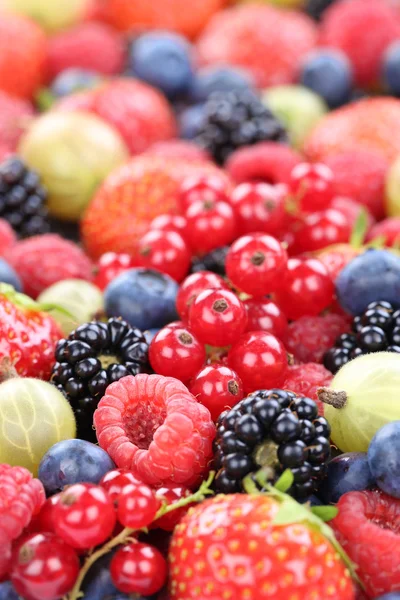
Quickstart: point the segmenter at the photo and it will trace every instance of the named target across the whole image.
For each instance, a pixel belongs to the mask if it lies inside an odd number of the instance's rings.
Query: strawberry
[[[147,230],[152,220],[159,215],[178,212],[180,182],[187,176],[210,173],[221,178],[225,186],[229,190],[229,181],[226,175],[217,167],[207,161],[188,161],[181,159],[166,158],[149,154],[136,157],[112,173],[105,181],[87,208],[81,223],[82,239],[90,256],[97,258],[107,252],[127,253],[132,256],[136,253],[138,241]]]
[[[283,11],[268,5],[249,4],[230,8],[215,15],[200,37],[197,46],[200,62],[204,65],[222,63],[236,65],[247,69],[253,76],[258,88],[294,82],[302,58],[315,46],[317,39],[317,28],[309,17],[296,11]]]
[[[56,106],[59,110],[82,110],[95,113],[117,129],[127,144],[132,154],[143,152],[155,142],[172,138],[176,132],[175,118],[167,101],[162,94],[147,84],[130,78],[117,78],[97,89],[74,94],[61,100]]]
[[[33,377],[46,380],[50,378],[52,368],[55,362],[55,348],[57,343],[63,336],[59,326],[50,315],[41,310],[41,306],[27,296],[16,292],[12,287],[5,284],[0,284],[0,364],[4,365],[6,361],[12,364],[18,374],[23,377]]]
[[[219,495],[192,508],[177,526],[172,538],[169,555],[171,600],[185,600],[189,598],[208,598],[212,600],[260,600],[264,598],[275,598],[281,600],[353,600],[355,596],[349,572],[337,551],[337,543],[330,529],[316,518],[308,509],[282,494],[274,495],[249,495],[243,494]]]
[[[47,46],[46,37],[40,28],[32,21],[20,16],[0,14],[0,89],[12,95],[23,98],[31,98],[42,82],[44,76]]]
[[[0,90],[0,146],[4,148],[4,154],[10,154],[16,151],[18,142],[26,127],[34,115],[33,107],[27,100],[14,97]]]

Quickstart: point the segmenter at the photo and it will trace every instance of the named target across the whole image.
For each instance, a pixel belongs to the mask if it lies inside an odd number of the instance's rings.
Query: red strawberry
[[[50,378],[52,368],[55,362],[55,348],[57,343],[63,336],[59,326],[49,314],[40,311],[40,306],[28,297],[22,294],[16,293],[14,289],[3,284],[0,288],[0,364],[9,361],[21,377],[33,377],[46,380]]]
[[[317,39],[317,30],[315,24],[305,15],[295,11],[283,11],[267,5],[250,4],[243,6],[237,6],[221,12],[213,17],[199,39],[197,46],[200,60],[203,65],[222,63],[232,64],[248,69],[254,77],[256,83],[259,87],[263,87],[294,82],[300,62],[304,56],[315,46]]]
[[[143,155],[135,158],[112,173],[105,181],[86,210],[81,225],[82,239],[91,257],[96,258],[109,251],[135,255],[138,241],[147,230],[152,220],[162,214],[178,214],[179,198],[179,185],[184,178],[193,175],[210,173],[220,178],[229,190],[229,180],[221,170],[212,164],[204,161],[190,162],[185,160]]]
[[[42,82],[44,74],[47,48],[46,38],[43,32],[34,22],[20,16],[0,14],[0,89],[12,95],[24,98],[31,98]]]
[[[356,248],[348,244],[334,244],[336,245],[330,246],[318,253],[318,258],[325,266],[333,281],[335,281],[337,277],[344,267],[362,251],[362,248]]]
[[[125,140],[132,154],[143,152],[155,142],[172,138],[176,132],[176,126],[175,119],[167,101],[162,94],[147,84],[133,79],[117,78],[100,88],[72,95],[60,101],[56,106],[59,110],[83,110],[95,113],[116,128]]]
[[[233,495],[220,495],[206,501],[191,509],[176,528],[172,538],[169,555],[170,567],[170,590],[171,600],[185,600],[189,598],[208,598],[212,600],[260,600],[264,598],[273,598],[281,600],[340,600],[355,600],[353,585],[345,565],[332,544],[307,517],[310,511],[287,498],[285,515],[280,510],[281,503],[270,496],[237,494]],[[279,516],[283,517],[279,524],[273,524]]]
[[[48,74],[51,80],[60,72],[71,67],[77,67],[109,75],[118,74],[122,69],[125,51],[122,37],[110,27],[104,24],[96,23],[82,23],[71,29],[60,33],[54,36],[49,40],[48,57]]]
[[[328,156],[345,152],[356,152],[360,150],[379,152],[390,161],[394,160],[400,153],[400,131],[398,125],[400,121],[400,100],[393,98],[376,97],[361,100],[334,111],[323,117],[310,134],[304,146],[304,151],[309,158],[315,161],[322,161]]]
[[[32,106],[27,100],[16,98],[0,90],[0,144],[4,149],[4,154],[8,153],[12,153],[16,151],[18,142],[26,127],[32,118],[34,113]],[[0,88],[1,86],[1,78],[0,80]]]
[[[383,54],[389,45],[400,37],[400,21],[396,12],[389,4],[379,0],[349,0],[335,3],[325,12],[320,33],[320,45],[339,48],[346,53],[352,64],[354,71],[356,83],[362,87],[378,83]]]

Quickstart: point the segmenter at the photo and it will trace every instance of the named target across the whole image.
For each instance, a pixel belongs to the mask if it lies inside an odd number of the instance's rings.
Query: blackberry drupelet
[[[232,152],[241,147],[264,141],[288,142],[288,137],[285,129],[282,124],[251,90],[244,91],[214,92],[204,106],[204,117],[195,141],[201,146],[212,154],[217,163],[223,164]]]
[[[335,342],[335,346],[327,351],[324,356],[323,362],[325,367],[334,374],[343,366],[348,362],[360,355],[382,351],[392,352],[396,352],[400,353],[400,309],[396,309],[392,304],[386,301],[376,301],[369,304],[367,308],[363,314],[354,318],[352,326],[353,332],[339,336]]]
[[[40,234],[50,231],[47,209],[44,205],[47,198],[47,192],[41,184],[39,176],[35,171],[28,170],[22,161],[17,157],[9,157],[0,164],[0,218],[7,220],[19,236],[23,238]]]
[[[305,7],[306,12],[313,18],[318,21],[321,20],[326,9],[330,7],[336,0],[307,0]]]
[[[97,441],[93,428],[93,414],[99,401],[103,396],[109,384],[129,375],[135,375],[148,370],[148,345],[141,330],[133,328],[120,318],[110,318],[108,322],[94,321],[81,325],[65,339],[59,341],[57,346],[55,355],[57,360],[52,371],[52,381],[66,397],[74,410],[78,427],[78,437],[90,441]]]
[[[294,483],[288,493],[299,500],[307,498],[315,492],[326,471],[326,464],[330,457],[330,427],[325,418],[318,416],[318,408],[315,402],[309,398],[297,396],[294,393],[278,389],[255,391],[228,411],[221,414],[218,420],[215,444],[214,467],[217,472],[215,483],[216,491],[223,493],[235,493],[243,490],[242,484],[243,478],[263,468],[269,480],[274,483],[286,468],[290,468],[294,476]]]
[[[229,246],[223,246],[214,250],[203,256],[199,257],[194,257],[192,260],[191,273],[202,271],[210,271],[215,273],[221,276],[225,276],[226,272],[225,267],[226,257],[229,250]]]

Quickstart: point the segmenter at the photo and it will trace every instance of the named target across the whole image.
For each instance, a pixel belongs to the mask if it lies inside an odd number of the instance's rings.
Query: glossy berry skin
[[[327,475],[322,484],[319,495],[325,504],[337,503],[344,494],[351,491],[362,491],[372,488],[375,482],[368,464],[367,454],[362,452],[348,452],[340,455],[332,459],[328,464]]]
[[[370,444],[368,450],[368,462],[372,475],[376,482],[379,488],[389,495],[400,499],[400,421],[393,421],[385,425],[377,431]]]
[[[223,180],[219,177],[211,175],[196,175],[186,178],[181,185],[180,192],[180,201],[181,211],[184,212],[188,209],[191,204],[198,201],[205,202],[214,202],[219,200],[228,201],[226,185]]]
[[[220,201],[206,201],[192,202],[184,214],[187,221],[187,237],[193,253],[207,253],[214,249],[231,243],[235,236],[236,232],[236,222],[234,212],[232,208],[228,202]]]
[[[110,537],[116,522],[116,517],[113,503],[107,493],[102,487],[86,483],[80,483],[68,487],[61,495],[59,503],[54,508],[54,520],[56,533],[75,549],[87,549],[99,545]]]
[[[302,210],[308,212],[312,212],[325,209],[329,206],[334,194],[334,176],[332,170],[324,164],[318,163],[311,164],[309,163],[300,163],[294,167],[290,177],[289,186],[292,196]]]
[[[217,347],[223,347],[231,344],[238,338],[236,337],[245,331],[247,324],[247,313],[243,304],[235,294],[228,290],[218,290],[208,289],[199,294],[190,307],[189,316],[189,326],[199,341],[206,344]]]
[[[277,302],[288,318],[295,320],[305,315],[316,316],[333,302],[334,286],[326,268],[318,259],[308,259],[304,260],[291,258],[288,262],[286,275],[282,283],[281,289],[277,291],[276,296]]]
[[[351,233],[351,228],[348,221],[344,215],[337,210],[331,208],[323,211],[313,213],[305,216],[302,226],[297,234],[296,239],[297,248],[299,252],[313,252],[335,244],[345,243],[349,241]]]
[[[265,298],[252,298],[245,301],[244,303],[246,307],[248,316],[247,331],[266,331],[283,341],[287,338],[288,332],[288,322],[286,317],[278,305],[272,301]]]
[[[55,533],[54,520],[54,508],[58,503],[60,499],[61,494],[55,494],[47,498],[38,515],[33,518],[28,528],[29,533],[43,533],[47,532],[51,533]]]
[[[155,495],[159,500],[167,505],[171,505],[176,503],[183,498],[190,496],[192,493],[187,487],[171,484],[165,485],[159,488],[155,491]],[[191,505],[186,506],[172,511],[157,519],[154,523],[154,527],[160,528],[166,531],[173,531],[177,524],[187,512]]]
[[[117,501],[118,505],[117,512],[118,521],[125,527],[136,529],[140,529],[148,526],[152,523],[160,505],[160,501],[158,500],[150,487],[144,484],[137,484],[133,483],[127,485],[122,489]]]
[[[97,272],[93,283],[102,290],[104,290],[112,280],[125,271],[137,266],[137,262],[129,254],[123,253],[107,252],[100,257],[96,268]]]
[[[199,402],[208,408],[214,421],[216,421],[221,413],[226,409],[231,408],[241,400],[244,395],[242,382],[236,372],[226,366],[216,364],[205,366],[196,376],[192,381],[189,388],[191,392]]]
[[[265,389],[279,387],[286,375],[288,367],[288,360],[286,351],[283,345],[276,337],[269,333],[260,331],[256,332],[250,332],[243,334],[232,347],[228,355],[228,361],[229,367],[237,373],[243,384],[245,394],[260,389]]]
[[[141,484],[140,480],[130,471],[126,469],[114,469],[110,471],[100,480],[99,485],[105,489],[108,495],[113,502],[116,502],[123,489],[127,486],[133,484]]]
[[[147,544],[140,543],[136,543],[125,546],[116,552],[110,564],[110,570],[112,579],[116,587],[121,591],[125,593],[133,593],[151,595],[159,591],[163,586],[166,580],[167,574],[167,567],[165,559],[157,549]]]
[[[187,275],[191,261],[191,253],[182,236],[177,231],[151,230],[146,233],[138,242],[138,261],[141,267],[145,267],[151,269],[155,269],[163,273],[168,275],[179,282]]]
[[[175,231],[181,235],[185,240],[186,234],[187,221],[186,221],[185,217],[181,215],[164,214],[158,216],[150,223],[149,230],[168,231]]]
[[[255,232],[263,232],[271,235],[275,235],[282,229],[285,219],[285,210],[284,201],[286,188],[282,185],[270,185],[266,183],[259,183],[247,182],[239,185],[234,189],[231,195],[230,202],[234,210],[236,217],[238,233],[242,235]]]
[[[182,282],[177,295],[176,304],[177,312],[183,321],[187,321],[190,308],[193,302],[201,292],[210,289],[228,289],[227,285],[222,277],[210,271],[200,271],[190,275]]]
[[[13,555],[13,563],[11,575],[11,581],[18,593],[26,600],[56,600],[68,593],[73,586],[79,573],[79,562],[76,552],[61,539],[52,533],[38,533],[25,538],[22,543],[15,548]]]
[[[206,356],[204,345],[198,341],[194,335],[186,328],[173,328],[165,327],[157,333],[150,344],[149,353],[150,364],[155,372],[161,375],[175,377],[184,382],[188,381],[195,375],[205,362]]]

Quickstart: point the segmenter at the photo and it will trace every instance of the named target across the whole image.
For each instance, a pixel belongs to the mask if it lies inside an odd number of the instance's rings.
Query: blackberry
[[[81,325],[66,338],[58,342],[55,354],[56,360],[52,373],[52,381],[69,401],[75,413],[78,429],[78,437],[90,441],[97,441],[93,429],[93,414],[108,385],[128,375],[135,375],[148,370],[148,345],[142,332],[138,328],[133,328],[120,318],[110,318],[108,322],[94,321]]]
[[[47,208],[45,206],[47,195],[45,188],[41,185],[39,175],[34,171],[29,170],[18,157],[9,157],[0,164],[0,218],[6,219],[21,238],[32,236],[50,231]]]
[[[246,90],[244,91],[214,92],[205,104],[203,120],[195,140],[198,144],[211,153],[217,163],[223,164],[232,152],[238,148],[266,140],[281,142],[288,142],[288,136],[283,125],[252,91]]]
[[[228,245],[223,247],[217,248],[205,255],[201,257],[194,257],[192,260],[191,272],[193,273],[205,270],[207,271],[211,271],[221,276],[225,276],[226,274],[225,266],[226,258],[229,249]]]
[[[352,333],[347,334],[343,334],[336,339],[334,347],[330,349],[325,353],[323,361],[325,367],[334,374],[349,361],[363,354],[372,353],[381,351],[400,352],[400,309],[396,309],[392,304],[386,301],[374,301],[367,306],[367,308],[363,314],[355,317],[352,324]]]
[[[313,18],[317,21],[321,20],[326,9],[330,7],[336,0],[307,0],[305,7],[306,12]]]
[[[221,414],[217,424],[217,434],[215,443],[214,467],[217,472],[215,483],[216,491],[223,493],[233,493],[243,491],[242,482],[244,477],[263,468],[271,483],[275,482],[286,468],[290,468],[294,476],[294,483],[288,493],[299,500],[307,498],[315,492],[326,471],[326,464],[330,457],[330,428],[326,419],[318,415],[318,408],[315,402],[309,398],[297,396],[294,393],[278,389],[255,391],[228,411]]]

